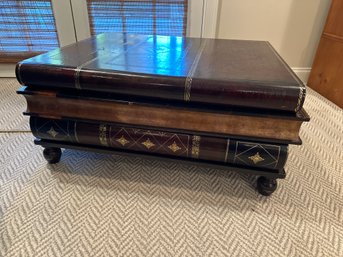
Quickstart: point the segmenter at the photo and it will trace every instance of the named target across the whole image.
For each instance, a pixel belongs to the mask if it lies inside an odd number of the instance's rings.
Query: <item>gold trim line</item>
[[[295,109],[295,112],[298,112],[300,110],[302,101],[306,91],[306,88],[304,87],[300,87],[299,95],[298,98],[297,105]]]
[[[205,48],[207,41],[207,39],[202,39],[202,41],[199,49],[195,58],[189,71],[185,81],[184,96],[184,101],[190,101],[191,97],[191,88],[192,84],[193,76],[200,60],[202,54]]]
[[[227,162],[228,157],[228,153],[229,147],[230,139],[227,139],[227,143],[225,157],[224,162]]]

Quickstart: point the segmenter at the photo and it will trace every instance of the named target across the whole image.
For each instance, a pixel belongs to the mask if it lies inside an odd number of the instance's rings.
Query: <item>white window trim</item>
[[[208,38],[216,38],[217,30],[218,14],[219,0],[202,0],[204,1],[203,5],[202,26],[201,32],[201,37]]]
[[[0,63],[0,78],[8,78],[6,77],[10,78],[15,77],[15,68],[16,64],[12,63]]]
[[[202,15],[204,6],[203,2],[204,0],[201,1],[197,0],[188,0],[188,5],[187,24],[187,28],[186,35],[190,37],[201,37],[202,33],[202,23],[203,25]]]
[[[216,36],[217,25],[218,19],[218,14],[219,0],[189,0],[187,31],[186,35],[192,37],[215,38]]]
[[[53,12],[55,17],[55,21],[60,47],[71,44],[76,42],[75,31],[75,29],[73,23],[73,17],[71,5],[70,0],[52,0],[52,4]]]
[[[73,14],[73,19],[75,28],[75,32],[77,40],[78,41],[80,41],[90,37],[91,35],[89,23],[89,18],[87,6],[87,1],[83,0],[70,0],[71,2],[71,6]]]

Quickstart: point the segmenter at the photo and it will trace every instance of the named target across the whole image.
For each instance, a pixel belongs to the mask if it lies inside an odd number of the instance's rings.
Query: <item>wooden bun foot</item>
[[[270,196],[277,188],[277,182],[275,178],[269,178],[262,176],[258,178],[257,183],[257,189],[259,193],[265,196]]]
[[[48,147],[43,150],[44,159],[45,158],[49,164],[54,164],[59,162],[62,154],[62,152],[60,148],[59,148]]]

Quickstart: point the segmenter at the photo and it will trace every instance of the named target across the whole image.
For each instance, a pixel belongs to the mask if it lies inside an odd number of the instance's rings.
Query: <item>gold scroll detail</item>
[[[167,147],[174,152],[174,153],[181,149],[176,143],[174,140],[173,144],[172,144]]]
[[[107,126],[105,124],[101,124],[99,127],[99,140],[101,145],[108,146],[107,135]]]
[[[120,138],[115,141],[119,142],[122,146],[124,146],[130,142],[131,141],[127,140],[122,134],[121,138]]]
[[[255,155],[248,157],[250,160],[254,162],[254,164],[256,164],[262,161],[264,161],[264,160],[260,155],[258,151]]]
[[[193,158],[197,158],[199,157],[200,149],[200,143],[201,137],[199,136],[193,136],[192,141],[192,156]]]
[[[54,138],[59,134],[57,131],[56,132],[52,126],[50,129],[51,130],[49,130],[46,132]]]
[[[155,144],[151,142],[149,138],[144,142],[142,144],[148,149],[149,149],[154,146],[155,146]]]
[[[190,101],[191,95],[191,89],[192,81],[192,77],[187,77],[185,83],[184,97],[184,101]]]
[[[306,91],[305,87],[300,87],[299,95],[298,98],[297,105],[295,109],[295,112],[298,112],[300,110],[302,101],[304,97]]]

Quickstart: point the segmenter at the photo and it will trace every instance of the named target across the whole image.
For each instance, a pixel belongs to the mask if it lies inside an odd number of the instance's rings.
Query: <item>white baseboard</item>
[[[15,64],[1,64],[0,62],[0,78],[3,77],[15,77]],[[304,83],[308,83],[307,82],[311,69],[310,67],[303,68],[299,67],[293,67],[292,69],[297,75]]]
[[[0,63],[0,78],[3,77],[3,78],[8,77],[15,77],[15,68],[16,64],[8,63],[10,64],[4,63]]]
[[[309,67],[293,67],[292,69],[301,80],[306,84],[308,80],[311,70],[311,68]]]

